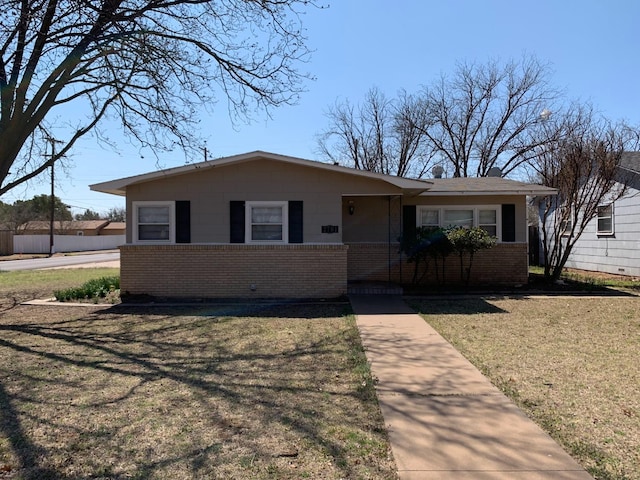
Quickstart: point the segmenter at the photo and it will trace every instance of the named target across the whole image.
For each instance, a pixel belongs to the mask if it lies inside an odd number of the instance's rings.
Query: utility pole
[[[51,203],[50,216],[50,231],[49,254],[50,258],[54,252],[54,230],[55,208],[54,185],[54,166],[55,162],[54,158],[55,154],[55,140],[52,138],[50,138],[52,150],[51,162],[51,192],[50,199]]]
[[[50,258],[55,252],[54,245],[54,231],[55,211],[54,178],[55,152],[55,142],[62,143],[61,141],[57,140],[50,136],[47,136],[47,140],[51,143],[51,185],[50,208],[50,228],[49,235],[50,239],[49,244],[49,254]]]

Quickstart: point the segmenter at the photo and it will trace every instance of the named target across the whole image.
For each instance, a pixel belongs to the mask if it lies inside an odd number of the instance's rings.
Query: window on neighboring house
[[[246,242],[287,243],[288,219],[287,202],[247,202],[246,221]]]
[[[570,236],[573,224],[572,211],[570,208],[564,208],[561,212],[561,220],[560,229],[562,236]]]
[[[174,240],[174,202],[134,202],[134,222],[135,226],[134,233],[135,237],[133,242],[173,242]]]
[[[614,232],[613,203],[608,205],[598,207],[597,218],[597,235],[612,235]]]
[[[418,226],[423,227],[444,227],[461,226],[467,228],[477,226],[487,231],[490,235],[495,236],[500,240],[501,207],[492,205],[474,207],[464,206],[459,207],[417,206]]]

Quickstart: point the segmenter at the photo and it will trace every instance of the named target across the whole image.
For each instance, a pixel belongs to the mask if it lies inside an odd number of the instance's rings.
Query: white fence
[[[84,236],[64,235],[54,235],[54,252],[72,252],[83,251],[106,250],[115,249],[126,242],[125,235]],[[13,240],[13,252],[16,254],[34,254],[49,253],[50,249],[50,235],[14,235]]]

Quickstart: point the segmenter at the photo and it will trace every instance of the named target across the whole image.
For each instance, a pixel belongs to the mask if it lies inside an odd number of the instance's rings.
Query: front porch
[[[347,274],[349,282],[374,283],[386,282],[387,284],[410,285],[413,281],[415,265],[407,262],[405,257],[401,254],[399,244],[371,243],[349,243],[347,259],[348,263]],[[474,257],[471,271],[470,284],[475,286],[490,285],[508,286],[523,285],[528,282],[528,245],[524,243],[499,243],[491,249],[477,252]],[[429,285],[445,284],[452,285],[460,284],[460,264],[458,255],[450,255],[445,262],[444,279],[436,277],[435,265],[430,265],[424,276],[422,283]],[[422,269],[418,272],[420,278],[423,273]]]
[[[404,291],[403,287],[396,284],[384,282],[348,282],[348,295],[402,295]]]

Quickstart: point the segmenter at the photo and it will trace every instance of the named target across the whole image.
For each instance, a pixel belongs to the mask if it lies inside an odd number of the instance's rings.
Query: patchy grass
[[[11,308],[22,302],[35,299],[48,298],[52,297],[55,290],[77,287],[89,281],[102,277],[119,276],[119,268],[79,268],[77,269],[58,269],[0,272],[0,311],[7,308]]]
[[[0,320],[0,450],[0,478],[23,479],[247,479],[295,479],[308,478],[397,479],[397,475],[354,319],[346,304],[266,305],[224,305],[193,308],[93,307],[17,306],[7,299]]]
[[[560,279],[565,286],[572,286],[576,289],[587,290],[597,290],[611,288],[633,290],[640,290],[640,279],[636,277],[597,272],[586,271],[575,269],[564,269]],[[539,283],[543,279],[544,271],[544,267],[530,266],[529,271],[532,278],[537,279]]]
[[[560,443],[597,479],[640,480],[640,374],[638,355],[640,348],[640,297],[606,297],[599,298],[587,297],[473,298],[458,298],[454,300],[429,299],[414,305],[423,315],[428,323],[435,328]]]

